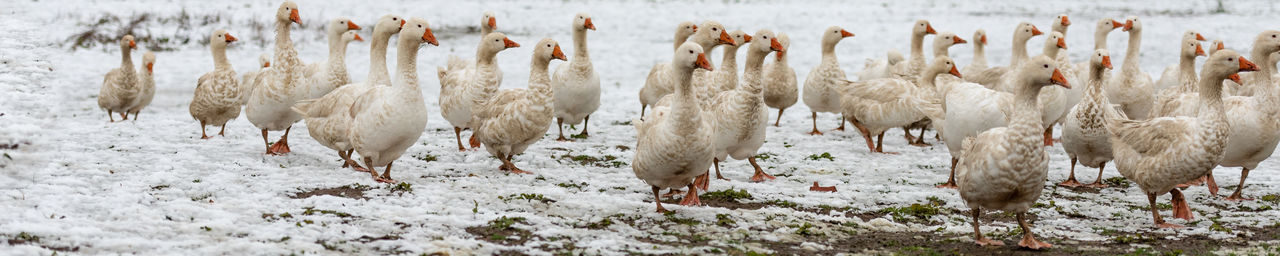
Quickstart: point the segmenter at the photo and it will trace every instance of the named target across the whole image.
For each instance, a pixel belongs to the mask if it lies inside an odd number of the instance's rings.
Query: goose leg
[[[1016,216],[1024,235],[1022,239],[1019,243],[1019,246],[1035,250],[1046,249],[1053,246],[1050,244],[1039,241],[1035,238],[1026,220],[1024,212],[1018,212]]]
[[[125,112],[120,113],[121,118],[122,117],[121,121],[128,120],[128,113],[127,111]]]
[[[394,161],[390,162],[389,161],[387,165],[385,168],[383,173],[380,178],[384,180],[379,182],[393,183],[397,183],[396,182],[395,180],[391,178],[390,173],[391,168]]]
[[[709,179],[710,181],[709,173],[705,173],[702,175],[696,176],[693,183],[694,184],[700,189],[705,191],[708,189],[709,185]]]
[[[840,121],[840,126],[833,130],[836,131],[845,131],[845,119],[842,115],[841,123]]]
[[[588,127],[589,119],[590,115],[586,115],[584,118],[583,124],[584,126],[583,131],[579,134],[581,138],[586,138],[589,136]]]
[[[916,136],[912,135],[908,126],[903,126],[902,128],[904,132],[904,139],[910,144],[914,143],[916,139]]]
[[[1172,197],[1171,199],[1171,203],[1173,207],[1173,212],[1174,218],[1178,218],[1190,221],[1194,219],[1193,215],[1189,207],[1188,203],[1183,195],[1180,190],[1175,188],[1176,189],[1171,189],[1170,193]]]
[[[768,180],[773,180],[777,178],[764,172],[760,166],[757,163],[754,156],[748,158],[749,162],[755,169],[755,174],[751,178],[751,182],[762,182]]]
[[[457,141],[458,148],[460,152],[466,151],[466,149],[461,141],[460,136],[462,129],[461,127],[454,127],[455,133],[455,137]]]
[[[642,104],[641,119],[642,120],[643,120],[645,113],[645,111],[647,107],[647,105]],[[661,209],[661,207],[659,204],[659,208]]]
[[[264,154],[272,154],[271,149],[271,144],[268,139],[268,130],[266,129],[261,129],[261,133],[266,149],[266,153]],[[203,126],[202,129],[203,131]]]
[[[352,167],[354,171],[361,172],[369,172],[369,170],[361,166],[357,162],[352,159],[354,150],[348,150],[344,152],[339,151],[341,157],[345,153],[344,160],[344,167]]]
[[[570,141],[564,137],[563,132],[563,118],[556,118],[557,122],[557,127],[559,135],[559,137],[555,140],[558,141]]]
[[[666,198],[670,198],[683,193],[685,192],[675,188],[671,188],[667,193],[661,195],[661,197]]]
[[[778,112],[778,115],[775,121],[774,127],[780,127],[780,120],[785,109],[786,108],[780,108]]]
[[[1226,200],[1233,201],[1253,200],[1253,199],[1242,197],[1242,191],[1245,187],[1245,181],[1250,171],[1248,168],[1244,168],[1241,173],[1241,178],[1239,184],[1237,188],[1233,194],[1226,198]]]
[[[110,121],[108,122],[112,122],[116,121],[114,119],[114,115],[112,111],[108,110],[108,116]]]
[[[1094,183],[1086,185],[1086,187],[1097,188],[1105,188],[1109,186],[1102,182],[1103,181],[1102,174],[1105,167],[1106,162],[1103,162],[1098,169],[1099,169],[1099,172],[1096,180]]]
[[[473,130],[473,132],[469,139],[469,143],[472,149],[477,148],[481,146],[481,143],[476,136],[476,131]]]
[[[364,157],[363,160],[368,167],[367,171],[371,174],[372,178],[377,182],[386,183],[392,183],[393,181],[381,178],[375,169],[373,163],[373,159],[370,157]],[[387,167],[389,168],[390,163]]]
[[[269,150],[269,154],[276,155],[282,155],[290,153],[290,149],[288,145],[287,140],[288,135],[291,130],[291,126],[286,129],[285,134],[275,143],[270,146]]]
[[[974,239],[977,244],[981,246],[1004,246],[1003,242],[999,241],[992,240],[983,236],[980,230],[980,224],[979,219],[981,215],[981,208],[975,207],[971,210],[971,214],[973,219]]]
[[[1053,126],[1049,126],[1051,127],[1045,129],[1044,132],[1044,146],[1052,146],[1054,145],[1054,141],[1052,137],[1053,130]]]
[[[1083,185],[1077,181],[1075,177],[1074,170],[1078,159],[1075,157],[1071,157],[1071,165],[1069,174],[1069,178],[1065,181],[1058,184],[1059,186],[1070,187],[1078,187]]]
[[[224,123],[220,128],[218,135],[225,137],[225,131],[226,123]],[[135,116],[135,122],[137,119],[135,114]]]
[[[811,135],[823,135],[823,133],[819,131],[816,125],[816,112],[811,112],[812,123],[813,125],[813,130],[807,134]]]
[[[656,205],[656,212],[661,213],[666,213],[667,211],[668,210],[664,209],[661,203],[661,198],[659,195],[660,188],[656,186],[651,186],[652,192],[654,196],[654,200]]]
[[[1219,188],[1215,181],[1214,176],[1212,172],[1212,169],[1210,169],[1209,173],[1205,176],[1208,189],[1210,191],[1211,195],[1216,196],[1218,193]]]
[[[728,180],[728,179],[722,176],[720,172],[720,169],[719,164],[720,160],[717,158],[713,158],[713,166],[716,172],[716,178],[722,180]]]
[[[859,131],[863,136],[866,142],[870,152],[875,153],[881,153],[873,142],[872,135],[869,130],[864,127],[858,120],[856,117],[851,119],[848,119]],[[882,138],[884,134],[879,134],[880,138]],[[842,121],[846,119],[842,117]]]
[[[947,188],[954,189],[958,188],[958,187],[955,181],[955,171],[956,165],[960,159],[952,157],[949,177],[946,183],[935,186],[938,188]]]
[[[1154,222],[1158,228],[1171,228],[1169,229],[1183,228],[1183,226],[1171,223],[1166,223],[1160,215],[1157,209],[1156,200],[1157,195],[1154,193],[1148,193],[1148,197],[1151,211],[1152,211],[1153,217]]]
[[[207,139],[211,138],[210,136],[206,135],[206,131],[205,122],[201,121],[200,123],[202,134],[201,139]]]
[[[138,117],[137,117],[139,112],[133,112],[132,114],[134,118],[133,120],[135,123],[138,119]]]
[[[499,157],[503,162],[507,169],[509,171],[516,174],[534,174],[531,172],[525,171],[520,169],[514,165],[511,161],[512,157],[511,155],[507,155],[504,157]]]
[[[688,191],[685,197],[681,200],[680,204],[687,206],[697,206],[702,205],[699,197],[697,193],[697,189],[695,188],[694,184],[688,184]]]
[[[340,168],[345,168],[350,167],[352,162],[346,152],[347,151],[343,151],[339,150],[337,153],[343,161],[343,163]]]
[[[926,147],[933,146],[930,144],[925,142],[924,139],[925,129],[926,131],[927,127],[921,127],[920,130],[920,135],[916,137],[916,141],[912,142],[911,145],[921,147]],[[910,131],[905,131],[908,132]]]

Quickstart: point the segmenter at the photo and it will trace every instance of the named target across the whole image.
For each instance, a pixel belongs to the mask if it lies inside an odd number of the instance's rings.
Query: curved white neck
[[[1109,32],[1113,29],[1100,29],[1095,32],[1095,49],[1107,49],[1107,39]]]
[[[538,91],[549,89],[550,78],[548,69],[550,59],[538,56],[531,59],[531,70],[529,80],[529,88]]]
[[[839,40],[836,40],[832,42],[823,42],[821,49],[821,58],[823,63],[837,63],[837,57],[835,53],[836,44],[838,44]]]
[[[397,59],[398,79],[401,84],[407,88],[417,91],[419,84],[416,63],[418,50],[421,43],[420,42],[416,42],[411,38],[398,40]]]
[[[215,70],[226,70],[232,68],[227,57],[225,52],[227,47],[223,46],[217,46],[211,44],[211,50],[213,57],[215,68]]]
[[[974,42],[974,55],[972,63],[975,64],[981,64],[982,66],[986,66],[987,62],[985,54],[985,45],[976,39],[974,40],[979,42]]]
[[[371,41],[370,60],[371,58],[369,73],[367,79],[369,84],[384,84],[390,82],[390,74],[386,63],[387,51],[390,37],[394,33],[385,32],[381,33],[375,33],[375,34]]]
[[[1021,62],[1028,60],[1029,58],[1026,48],[1027,41],[1029,41],[1030,37],[1024,38],[1020,38],[1016,37],[1013,39],[1012,50],[1012,54],[1011,63],[1009,67],[1013,68],[1017,68]]]
[[[1141,30],[1129,30],[1130,35],[1127,48],[1126,49],[1126,58],[1122,66],[1122,70],[1126,72],[1137,72],[1139,69],[1141,37]]]
[[[922,33],[916,34],[913,33],[911,40],[911,44],[910,55],[911,61],[924,60],[923,51],[923,40],[926,33]]]
[[[724,49],[723,53],[722,62],[720,68],[726,71],[731,71],[736,74],[737,71],[736,66],[736,57],[739,46],[733,46],[727,45],[722,49]]]
[[[934,57],[946,56],[949,57],[949,45],[936,45],[934,48]],[[975,52],[978,51],[975,47]],[[923,60],[923,58],[920,59]]]
[[[278,20],[276,23],[275,53],[274,54],[275,60],[273,64],[285,67],[291,67],[299,65],[300,61],[298,60],[296,51],[293,47],[293,43],[291,39],[291,26],[292,22],[288,20]]]
[[[743,73],[744,81],[741,82],[739,88],[751,93],[758,94],[763,93],[763,88],[760,82],[763,72],[763,64],[764,58],[772,51],[766,50],[758,50],[751,46],[748,46],[748,52]]]
[[[132,49],[128,46],[122,46],[122,55],[121,69],[132,72],[134,69],[132,60],[131,55],[131,51]],[[224,58],[225,61],[225,55]]]
[[[573,65],[590,65],[590,58],[588,49],[587,44],[587,29],[583,28],[579,28],[574,30],[573,36],[574,44],[574,60]]]

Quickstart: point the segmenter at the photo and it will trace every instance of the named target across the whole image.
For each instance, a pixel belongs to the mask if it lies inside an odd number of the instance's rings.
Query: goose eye
[[[691,50],[690,49],[689,53],[692,54],[695,52]]]
[[[712,28],[712,31],[718,31],[717,28]]]
[[[423,25],[418,25],[419,28],[423,27],[421,26]]]
[[[1228,61],[1234,61],[1234,59],[1233,58],[1229,58]]]
[[[1049,68],[1049,65],[1046,64],[1042,66],[1044,66],[1044,68]]]
[[[393,20],[394,21],[399,19],[397,18],[393,17],[392,21]]]
[[[551,47],[551,45],[549,44],[547,44],[547,47]]]

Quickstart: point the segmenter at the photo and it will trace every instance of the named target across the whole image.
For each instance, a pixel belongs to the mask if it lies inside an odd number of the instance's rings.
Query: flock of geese
[[[801,99],[812,110],[813,135],[821,135],[816,123],[818,112],[838,114],[859,131],[871,152],[882,153],[884,131],[901,127],[910,145],[925,146],[923,129],[934,128],[952,156],[951,177],[941,187],[956,188],[973,213],[975,242],[982,245],[1003,244],[983,237],[977,222],[984,208],[1014,212],[1025,235],[1018,245],[1034,249],[1052,246],[1036,240],[1023,216],[1041,194],[1049,160],[1043,148],[1054,144],[1052,128],[1062,124],[1061,143],[1072,162],[1070,178],[1058,185],[1102,187],[1101,170],[1112,160],[1122,175],[1137,184],[1149,199],[1155,225],[1164,228],[1180,227],[1161,219],[1155,199],[1171,192],[1174,218],[1193,219],[1180,189],[1207,177],[1213,194],[1217,194],[1211,173],[1215,166],[1244,167],[1239,187],[1228,200],[1246,200],[1241,193],[1248,172],[1273,153],[1280,136],[1280,77],[1274,68],[1280,48],[1280,31],[1268,30],[1257,35],[1248,59],[1216,40],[1205,54],[1202,34],[1188,30],[1181,39],[1180,63],[1169,67],[1157,81],[1139,69],[1142,22],[1134,16],[1121,21],[1104,18],[1096,24],[1094,49],[1088,60],[1073,63],[1066,51],[1067,15],[1055,16],[1041,55],[1031,56],[1026,51],[1028,39],[1046,34],[1026,21],[1013,28],[1012,57],[1008,66],[989,66],[985,57],[986,31],[973,33],[974,61],[962,68],[949,57],[948,48],[970,42],[951,32],[937,32],[925,19],[912,24],[909,57],[892,51],[883,58],[869,60],[856,81],[848,79],[837,61],[836,44],[855,35],[835,25],[821,31],[821,63],[808,74],[801,90],[794,70],[786,64],[790,41],[786,33],[729,31],[718,22],[682,23],[676,27],[672,61],[654,65],[639,93],[642,117],[633,120],[638,139],[632,166],[635,175],[651,186],[657,210],[664,213],[659,190],[672,189],[666,196],[685,194],[681,205],[700,205],[697,191],[708,189],[711,167],[719,180],[721,161],[746,159],[755,169],[751,181],[773,180],[754,159],[765,139],[770,107],[778,109],[777,126],[784,111]],[[291,24],[301,24],[298,4],[286,0],[275,13],[275,55],[260,57],[261,69],[238,77],[226,58],[226,46],[238,40],[224,29],[211,32],[209,44],[216,68],[200,77],[189,109],[207,139],[205,125],[223,126],[243,113],[261,130],[267,155],[289,154],[288,135],[293,124],[304,120],[313,139],[336,152],[346,167],[371,174],[378,182],[392,182],[390,167],[423,133],[428,114],[419,85],[416,56],[422,44],[438,45],[427,20],[385,15],[373,27],[368,81],[352,82],[343,59],[349,42],[362,40],[360,26],[347,19],[333,19],[326,25],[330,51],[328,60],[307,64],[299,59],[290,36]],[[583,124],[582,136],[588,136],[586,124],[600,105],[600,85],[587,49],[587,31],[596,29],[588,13],[573,17],[573,59],[567,58],[555,40],[543,39],[534,45],[528,88],[498,90],[503,77],[494,56],[521,45],[497,31],[495,14],[486,11],[481,20],[481,38],[473,60],[451,56],[445,66],[438,68],[440,112],[453,127],[459,151],[482,146],[502,163],[500,170],[526,174],[510,160],[543,137],[554,119],[564,141],[563,125]],[[122,66],[106,74],[98,101],[113,122],[115,112],[125,119],[146,107],[154,96],[154,53],[143,54],[144,72],[135,72],[129,50],[137,47],[131,35],[121,38]],[[1129,34],[1125,59],[1116,75],[1106,45],[1108,33],[1118,28]],[[1100,170],[1098,181],[1085,185],[1075,180],[1074,168],[1077,163]],[[395,76],[386,67],[388,41],[399,33]],[[724,46],[724,58],[718,69],[706,57],[706,52]],[[739,78],[736,57],[739,48],[746,48],[745,68]],[[925,36],[933,35],[933,57],[923,56]],[[551,73],[547,65],[554,60],[568,61]],[[275,143],[269,142],[268,132],[285,131]],[[1198,74],[1194,65],[1198,56],[1208,57]],[[464,145],[462,130],[473,131]]]

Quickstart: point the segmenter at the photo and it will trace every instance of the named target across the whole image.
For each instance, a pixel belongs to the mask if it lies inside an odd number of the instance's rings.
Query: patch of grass
[[[343,218],[353,217],[354,216],[348,213],[331,210],[317,209],[312,207],[308,207],[304,209],[303,215],[307,215],[328,214],[333,215],[338,217]]]
[[[428,154],[422,154],[420,155],[415,155],[415,158],[425,162],[430,162],[437,161],[437,157],[436,155]]]
[[[880,210],[881,213],[889,214],[898,222],[905,222],[909,220],[905,217],[913,217],[920,220],[925,220],[933,216],[940,214],[943,211],[931,204],[913,204],[906,207],[891,207]]]
[[[527,202],[538,201],[544,203],[552,203],[556,202],[555,200],[547,199],[544,195],[540,194],[530,194],[522,193],[520,194],[514,194],[506,196],[507,197],[499,196],[498,198],[505,201],[516,200],[526,200]]]
[[[565,188],[572,188],[582,190],[584,186],[588,186],[588,183],[584,182],[583,182],[579,184],[569,183],[558,183],[557,186]]]
[[[579,134],[573,134],[569,137],[576,139],[585,139],[589,137],[587,135]]]
[[[411,184],[405,182],[401,182],[395,185],[387,187],[392,192],[411,192],[413,191],[412,186]]]
[[[192,201],[202,201],[212,197],[214,195],[210,194],[206,193],[206,194],[197,195],[197,196],[191,198]]]
[[[737,223],[727,214],[717,214],[716,217],[717,220],[716,223],[718,226],[729,227],[734,225]]]
[[[739,199],[753,199],[752,195],[744,189],[740,189],[736,191],[732,189],[728,189],[724,190],[710,192],[707,192],[700,196],[702,199],[711,200],[722,200],[735,202]]]
[[[203,230],[207,232],[209,231],[213,231],[211,230],[213,229],[207,226],[201,226],[203,227],[199,227]]]
[[[25,232],[21,232],[13,238],[13,240],[22,241],[26,243],[39,243],[41,238],[39,236],[30,234]]]
[[[1110,240],[1119,244],[1147,243],[1156,241],[1156,239],[1152,237],[1141,235],[1143,234],[1125,234],[1127,235],[1122,235],[1114,237]]]
[[[690,226],[695,226],[701,223],[700,222],[691,218],[681,218],[677,217],[675,213],[669,211],[664,214],[667,220],[675,223]]]
[[[778,199],[779,200],[775,200],[768,202],[767,203],[767,204],[785,208],[798,208],[798,204],[794,202],[787,201]]]
[[[814,227],[815,226],[808,222],[806,222],[797,228],[797,230],[793,233],[805,236],[819,235],[814,231],[810,229]]]
[[[151,187],[152,190],[161,190],[166,189],[170,187],[169,185],[159,185]]]
[[[614,121],[610,124],[617,126],[627,126],[632,125],[632,121],[630,120],[626,120],[628,121]]]
[[[489,222],[488,227],[494,230],[508,230],[512,229],[512,225],[519,223],[524,223],[527,219],[523,217],[512,217],[502,216]],[[494,239],[497,240],[503,240],[501,239]]]
[[[821,154],[812,154],[807,157],[810,160],[816,161],[818,160],[825,159],[829,161],[834,161],[834,157],[828,152],[824,152]]]
[[[1280,204],[1280,194],[1269,194],[1263,196],[1258,199],[1262,201],[1273,203]]]
[[[613,218],[621,218],[625,216],[622,214],[616,214],[604,217],[600,221],[589,223],[587,226],[588,228],[593,229],[601,229],[606,228],[614,224]]]
[[[1106,184],[1111,187],[1127,188],[1130,186],[1130,182],[1125,179],[1126,178],[1120,177],[1112,177],[1104,180],[1104,184]]]
[[[566,153],[566,154],[559,156],[559,159],[572,161],[585,166],[592,166],[608,168],[620,168],[627,165],[627,163],[622,161],[617,161],[618,157],[610,155],[607,155],[599,157],[586,155],[571,155]]]
[[[765,152],[755,155],[755,159],[762,161],[768,160],[777,157],[777,154],[769,152]]]

